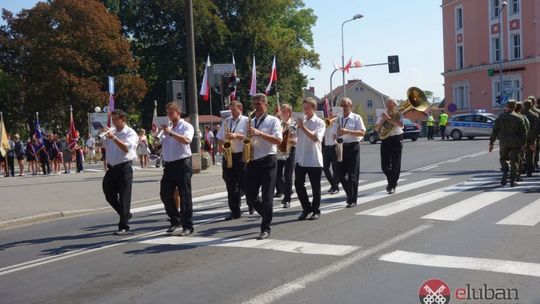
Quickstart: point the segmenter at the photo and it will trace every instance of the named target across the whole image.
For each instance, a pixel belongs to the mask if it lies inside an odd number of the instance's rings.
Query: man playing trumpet
[[[117,109],[112,112],[111,119],[115,128],[107,129],[102,133],[105,138],[104,143],[107,153],[107,169],[102,184],[103,191],[107,201],[119,215],[120,219],[118,226],[118,230],[113,234],[117,235],[125,235],[129,230],[128,222],[131,217],[130,211],[133,175],[132,163],[137,157],[136,152],[136,148],[138,144],[138,136],[136,132],[126,124],[126,113],[121,110]]]
[[[242,157],[243,144],[242,142],[246,132],[248,118],[242,115],[242,104],[237,101],[232,101],[229,106],[232,115],[223,122],[223,127],[218,130],[217,137],[219,144],[220,152],[224,155],[222,164],[223,170],[222,177],[226,184],[228,196],[228,203],[231,214],[224,219],[227,221],[240,218],[241,214],[240,206],[242,193],[244,192],[244,182],[245,164]],[[230,163],[225,156],[226,152],[223,146],[225,142],[229,142],[231,151]]]

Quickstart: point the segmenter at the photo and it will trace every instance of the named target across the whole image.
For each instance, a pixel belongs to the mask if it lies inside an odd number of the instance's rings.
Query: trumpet
[[[326,128],[328,128],[332,127],[337,120],[338,116],[331,118],[328,117],[324,119],[325,124]]]
[[[250,162],[253,158],[253,153],[251,129],[252,125],[252,117],[255,112],[256,111],[253,111],[248,114],[248,123],[246,133],[243,140],[243,160],[246,164]]]
[[[163,134],[163,129],[161,129],[159,133],[155,136],[159,139],[161,139]],[[173,124],[172,121],[169,121],[168,123],[168,127],[171,128]]]
[[[117,128],[113,127],[111,128],[110,128],[106,131],[98,134],[98,136],[102,139],[104,139],[106,135],[108,135],[110,133],[116,133],[116,129]]]
[[[232,145],[231,140],[227,139],[226,139],[228,134],[230,133],[229,126],[225,120],[224,127],[225,140],[222,145],[223,153],[226,163],[226,168],[233,168],[232,151]]]

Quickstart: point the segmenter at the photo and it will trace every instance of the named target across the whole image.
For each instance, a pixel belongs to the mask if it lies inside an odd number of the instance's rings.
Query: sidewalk
[[[112,210],[110,206],[105,200],[102,190],[102,181],[104,174],[103,168],[99,165],[85,165],[85,171],[79,174],[75,173],[50,176],[39,175],[18,177],[0,178],[0,229],[9,228],[31,222],[61,217],[78,215],[108,210]],[[143,206],[160,202],[159,193],[160,181],[162,174],[162,168],[153,168],[141,169],[134,166],[134,176],[132,194],[132,206]],[[192,176],[192,182],[193,196],[195,197],[214,192],[225,191],[225,186],[221,177],[222,173],[221,165],[217,164]]]

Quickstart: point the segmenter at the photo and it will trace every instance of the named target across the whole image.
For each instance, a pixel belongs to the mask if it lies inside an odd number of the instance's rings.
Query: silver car
[[[459,140],[463,137],[467,137],[469,139],[479,136],[490,136],[494,125],[494,122],[497,117],[496,115],[489,113],[470,113],[468,114],[459,114],[454,116],[449,119],[445,134],[455,140]]]

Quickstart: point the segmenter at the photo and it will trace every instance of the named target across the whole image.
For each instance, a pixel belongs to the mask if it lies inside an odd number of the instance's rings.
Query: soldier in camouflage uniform
[[[519,156],[518,167],[516,173],[516,181],[522,181],[521,175],[524,171],[524,165],[523,165],[525,157],[525,153],[528,148],[527,141],[526,141],[522,148],[520,154],[519,152]],[[530,125],[528,120],[525,115],[522,114],[523,109],[523,105],[522,102],[516,102],[516,104],[515,113],[519,115],[522,119],[525,124],[526,130],[526,138],[528,138],[530,133]]]
[[[538,169],[538,165],[540,153],[540,139],[538,136],[535,140],[534,162],[535,171],[536,170]],[[531,100],[532,104],[532,108],[531,109],[540,116],[540,109],[537,103],[537,99],[533,96],[529,96],[528,99]]]
[[[525,166],[527,177],[531,177],[533,172],[535,172],[534,161],[534,156],[536,144],[536,138],[538,137],[540,125],[540,116],[532,109],[533,105],[532,100],[528,99],[524,101],[524,109],[523,113],[527,118],[529,122],[530,126],[530,130],[529,135],[527,139],[527,145],[525,153]]]
[[[509,171],[510,171],[510,179],[512,187],[516,186],[516,172],[519,159],[519,155],[523,146],[526,142],[526,127],[524,121],[519,115],[515,113],[516,101],[509,101],[507,105],[507,111],[501,114],[495,121],[494,127],[490,139],[489,152],[492,152],[493,148],[493,144],[497,138],[499,138],[500,152],[500,161],[502,173],[501,185],[506,185]],[[510,161],[510,167],[509,169],[508,161]]]

